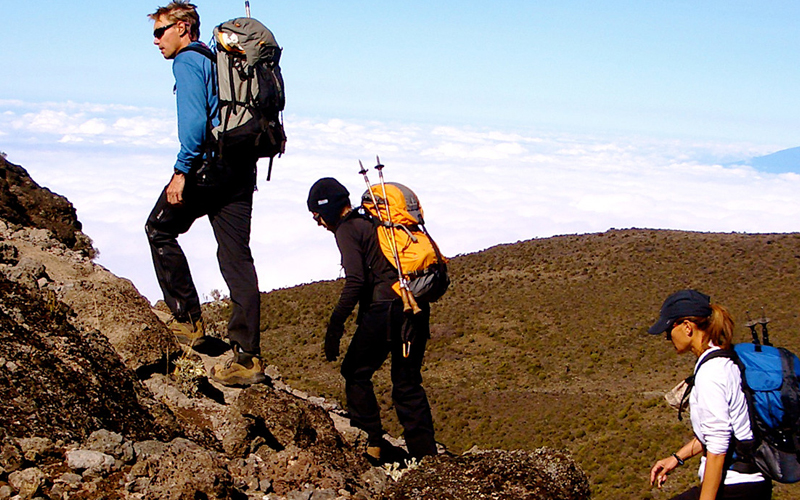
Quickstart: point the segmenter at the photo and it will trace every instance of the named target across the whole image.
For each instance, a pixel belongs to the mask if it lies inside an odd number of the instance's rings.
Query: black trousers
[[[422,312],[405,317],[401,299],[393,301],[374,302],[363,315],[342,363],[341,372],[346,382],[347,405],[353,425],[367,432],[370,445],[379,443],[384,432],[381,423],[379,406],[374,393],[372,377],[391,353],[392,397],[399,421],[404,429],[404,436],[410,456],[419,457],[437,454],[430,406],[422,384],[421,368],[427,341],[429,337],[429,321],[430,309],[428,304],[420,304]],[[411,351],[408,358],[403,358],[401,333],[406,319],[410,322],[406,324],[412,337]]]
[[[250,248],[250,236],[253,193],[255,184],[255,159],[230,160],[236,168],[223,185],[216,187],[198,187],[189,175],[183,195],[184,202],[178,206],[167,203],[165,187],[148,218],[145,228],[150,245],[156,275],[167,305],[179,321],[197,320],[201,314],[200,302],[186,258],[177,240],[178,236],[187,232],[197,218],[207,215],[212,226],[217,244],[217,257],[221,273],[229,289],[232,306],[232,311],[228,326],[229,339],[248,353],[260,354],[260,297],[255,267]]]
[[[772,497],[772,481],[762,481],[754,483],[744,483],[729,485],[722,484],[715,499],[719,500],[770,500]],[[672,498],[671,500],[698,500],[700,497],[701,487],[696,486],[683,493]]]

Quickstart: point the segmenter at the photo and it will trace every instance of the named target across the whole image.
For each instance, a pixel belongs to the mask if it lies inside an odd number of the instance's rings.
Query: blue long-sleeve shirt
[[[173,62],[173,72],[175,79],[175,91],[177,100],[178,136],[181,145],[175,165],[175,169],[185,173],[191,172],[194,160],[203,154],[202,148],[206,138],[208,117],[212,117],[212,126],[216,126],[219,122],[218,117],[218,96],[216,90],[216,84],[215,69],[209,58],[195,51],[183,49],[175,58]],[[200,45],[200,42],[192,42],[192,45],[196,44]]]

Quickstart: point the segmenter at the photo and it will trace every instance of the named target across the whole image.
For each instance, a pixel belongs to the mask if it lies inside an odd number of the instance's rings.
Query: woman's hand
[[[676,468],[680,464],[676,455],[681,457],[684,462],[702,452],[702,445],[696,437],[685,444],[676,454],[658,461],[651,470],[650,479],[651,486],[657,483],[659,490],[666,480],[669,473]]]
[[[652,467],[650,475],[650,482],[651,486],[657,483],[659,490],[665,482],[669,473],[679,465],[678,460],[673,456],[671,456],[660,460]]]

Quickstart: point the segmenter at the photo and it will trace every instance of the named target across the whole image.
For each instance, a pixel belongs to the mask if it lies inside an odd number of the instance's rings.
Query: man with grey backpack
[[[172,60],[177,104],[180,147],[172,176],[149,216],[145,227],[159,284],[174,318],[167,324],[180,343],[195,347],[203,342],[205,334],[199,299],[186,258],[177,241],[178,236],[188,231],[195,220],[207,214],[218,245],[217,254],[221,272],[229,288],[232,308],[227,329],[234,355],[227,363],[214,366],[211,377],[224,385],[249,385],[265,381],[264,366],[260,356],[260,296],[254,263],[249,245],[253,196],[256,183],[256,163],[260,154],[244,142],[221,148],[213,130],[220,125],[219,109],[225,105],[220,99],[214,53],[198,40],[200,23],[195,4],[176,0],[148,15],[154,22],[154,42],[165,59]]]

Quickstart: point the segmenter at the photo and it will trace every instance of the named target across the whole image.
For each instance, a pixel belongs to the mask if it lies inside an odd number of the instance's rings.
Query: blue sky
[[[796,90],[800,84],[797,22],[800,6],[797,2],[715,1],[480,1],[333,2],[315,1],[271,2],[253,0],[252,13],[272,28],[285,51],[284,62],[291,111],[306,116],[455,123],[497,127],[538,126],[585,132],[607,131],[754,141],[794,141],[800,99]],[[54,100],[164,107],[172,105],[169,68],[152,46],[151,23],[145,16],[158,4],[153,2],[43,1],[34,17],[27,3],[4,0],[2,10],[7,23],[0,35],[3,67],[8,71],[0,84],[0,95],[29,101]],[[244,12],[242,2],[197,2],[203,21],[202,39],[209,40],[212,26]]]
[[[318,177],[332,175],[341,179],[356,197],[364,183],[356,174],[358,158],[369,165],[379,153],[391,179],[412,185],[423,201],[431,230],[448,255],[475,251],[499,243],[558,234],[603,231],[611,227],[653,227],[715,231],[795,231],[800,209],[800,174],[775,174],[735,162],[800,145],[799,3],[778,1],[434,2],[253,2],[252,14],[272,29],[284,50],[282,65],[287,87],[287,155],[276,162],[273,182],[260,181],[254,211],[254,254],[264,290],[338,276],[338,258],[332,238],[311,223],[304,205],[308,187]],[[131,280],[152,300],[159,298],[141,226],[169,174],[177,147],[171,68],[152,44],[152,24],[146,16],[158,2],[38,2],[34,14],[29,4],[0,0],[5,25],[0,34],[0,150],[27,169],[39,183],[69,197],[101,253],[99,262]],[[213,239],[203,220],[184,239],[201,292],[224,287],[214,262]],[[209,40],[213,25],[244,13],[242,2],[199,1],[203,40]],[[709,195],[677,207],[670,194],[684,187]],[[743,203],[757,187],[761,203]]]

